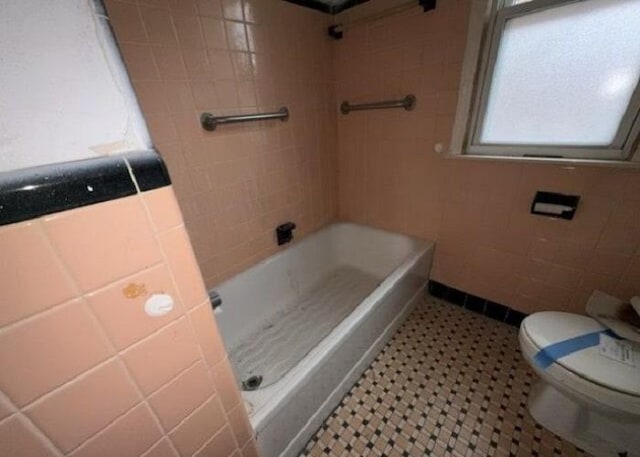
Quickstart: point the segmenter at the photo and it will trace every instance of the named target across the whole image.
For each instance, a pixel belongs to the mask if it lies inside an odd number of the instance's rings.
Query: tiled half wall
[[[329,15],[278,0],[106,0],[107,10],[155,146],[167,163],[206,284],[210,287],[275,252],[274,228],[290,220],[297,224],[296,238],[324,226],[337,215],[337,177],[335,103],[330,39],[326,35]],[[277,111],[283,105],[290,110],[290,119],[286,122],[274,121],[220,126],[215,132],[206,132],[200,126],[199,117],[203,110],[217,115]]]
[[[221,340],[172,188],[163,187],[147,192],[0,227],[0,373],[0,455],[15,457],[67,456],[80,457],[116,456],[121,457],[252,457],[257,455],[248,418]],[[149,317],[143,310],[144,302],[155,293],[170,294],[176,304],[172,312],[160,317]]]

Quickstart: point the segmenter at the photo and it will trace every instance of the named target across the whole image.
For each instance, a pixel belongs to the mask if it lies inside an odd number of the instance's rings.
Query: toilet
[[[524,318],[520,328],[519,341],[524,358],[540,377],[529,393],[528,408],[531,415],[539,424],[563,438],[597,457],[640,457],[640,351],[634,352],[635,362],[623,362],[606,357],[600,353],[599,341],[612,333],[594,319],[586,316],[561,312],[539,312]]]

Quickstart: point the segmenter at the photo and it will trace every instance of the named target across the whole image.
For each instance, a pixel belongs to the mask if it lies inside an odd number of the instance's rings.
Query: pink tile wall
[[[434,152],[434,144],[449,145],[464,49],[469,0],[447,0],[439,2],[436,10],[425,14],[418,7],[397,16],[346,29],[344,39],[335,43],[337,100],[366,101],[401,97],[411,92],[417,96],[416,111],[381,111],[357,112],[338,117],[340,216],[345,219],[386,228],[437,241],[433,279],[526,312],[549,309],[581,311],[594,287],[626,299],[640,291],[640,172],[613,168],[571,167],[548,165],[510,164],[444,159]],[[581,194],[581,205],[573,222],[529,215],[530,202],[537,189]],[[374,0],[339,15],[338,22],[363,16],[399,2]]]
[[[1,456],[24,457],[50,456],[97,457],[192,457],[257,457],[253,433],[220,337],[172,188],[166,187],[138,195],[54,214],[0,228],[0,289],[0,452]],[[167,293],[175,299],[175,309],[162,317],[149,317],[144,311],[144,302],[153,293]]]
[[[581,310],[594,287],[626,298],[638,292],[640,224],[636,219],[639,172],[604,168],[476,162],[443,159],[432,150],[437,143],[449,145],[466,36],[469,0],[445,0],[426,15],[417,7],[402,14],[346,29],[344,40],[330,42],[325,36],[330,17],[279,0],[180,1],[110,0],[107,6],[129,71],[155,143],[167,161],[206,285],[212,286],[274,252],[273,227],[289,219],[299,223],[298,237],[320,227],[335,218],[339,203],[339,217],[438,241],[433,278],[526,312],[541,309]],[[537,189],[579,193],[584,199],[574,222],[551,220],[527,214],[530,200]],[[291,121],[225,126],[212,134],[199,129],[198,114],[205,110],[223,114],[277,109],[286,104],[292,112]],[[335,118],[339,100],[356,102],[401,97],[411,92],[418,96],[417,110],[357,112]],[[374,0],[336,16],[335,22],[345,22],[397,3],[390,0]],[[22,312],[37,312],[38,291],[29,291],[32,296]],[[170,243],[179,251],[182,241],[175,236]],[[55,293],[64,296],[67,292],[62,281]]]
[[[293,220],[299,226],[295,236],[300,237],[328,223],[337,216],[337,179],[335,97],[332,68],[332,43],[325,33],[330,16],[278,0],[108,0],[107,7],[116,36],[155,145],[167,163],[205,281],[209,287],[275,252],[274,228],[281,223]],[[219,115],[277,110],[286,105],[292,115],[288,122],[273,121],[222,126],[212,133],[200,129],[200,112],[208,111]]]

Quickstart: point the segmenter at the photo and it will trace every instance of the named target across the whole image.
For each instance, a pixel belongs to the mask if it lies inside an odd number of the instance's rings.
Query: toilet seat
[[[640,367],[632,366],[601,356],[597,345],[571,353],[554,361],[550,366],[544,368],[534,362],[534,358],[539,351],[553,344],[587,334],[607,330],[603,326],[593,319],[585,316],[561,312],[540,312],[527,317],[522,323],[520,331],[520,341],[522,350],[529,363],[542,378],[555,385],[567,394],[590,402],[612,412],[626,412],[640,417]]]

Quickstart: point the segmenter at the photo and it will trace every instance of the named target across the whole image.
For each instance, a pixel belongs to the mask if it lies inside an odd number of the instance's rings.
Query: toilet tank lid
[[[631,395],[640,396],[640,346],[624,340],[618,340],[610,336],[606,328],[590,317],[576,314],[549,311],[532,314],[523,321],[521,329],[536,349],[535,364],[543,370],[551,363],[561,366],[579,376],[604,387]],[[621,352],[622,361],[616,359],[616,351]],[[606,348],[607,354],[603,354]]]

